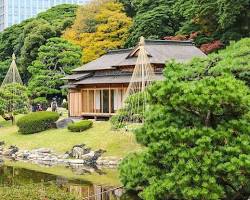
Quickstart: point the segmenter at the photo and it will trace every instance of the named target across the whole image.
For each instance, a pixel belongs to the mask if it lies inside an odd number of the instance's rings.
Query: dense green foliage
[[[138,43],[140,37],[143,36],[146,38],[159,39],[167,35],[174,35],[177,30],[178,32],[179,26],[179,20],[176,14],[175,16],[172,8],[174,1],[170,0],[122,0],[121,2],[125,4],[125,6],[128,10],[128,14],[132,14],[135,10],[136,14],[134,17],[134,22],[132,28],[131,26],[130,35],[127,40],[127,46],[132,46]]]
[[[77,198],[65,191],[53,185],[47,185],[47,186],[40,184],[26,184],[28,185],[18,186],[8,186],[0,187],[0,193],[1,199],[8,200],[76,200]]]
[[[74,123],[68,125],[68,129],[73,132],[82,132],[92,127],[93,126],[93,122],[89,120],[82,120],[82,121]]]
[[[46,110],[48,108],[49,104],[48,100],[44,97],[38,97],[34,99],[33,99],[31,103],[31,105],[36,106],[39,104],[40,104],[42,108]]]
[[[143,105],[146,105],[148,100],[150,100],[148,98],[149,96],[147,91],[144,92],[136,93],[132,95],[128,96],[128,98],[126,99],[124,107],[117,112],[116,115],[112,116],[110,120],[113,129],[118,129],[123,127],[127,124],[125,123],[135,122],[139,123],[143,121],[145,116],[143,115],[145,114],[144,112],[145,108],[143,108]]]
[[[17,25],[14,25],[6,29],[0,33],[0,71],[3,72],[3,76],[4,76],[7,71],[7,67],[9,67],[4,64],[10,59],[13,52],[15,52],[17,59],[17,63],[20,69],[21,75],[25,83],[29,81],[29,76],[27,68],[37,56],[38,50],[40,46],[46,43],[46,40],[52,37],[60,36],[65,29],[72,24],[75,18],[75,14],[77,6],[75,5],[59,5],[52,8],[45,12],[41,13],[35,18],[29,19]],[[1,75],[0,78],[0,82],[2,82],[3,78]]]
[[[43,112],[36,112],[28,114],[22,117],[17,121],[17,125],[19,129],[19,132],[23,134],[31,134],[41,132],[55,127],[55,123],[59,118],[59,114],[55,112],[41,111]]]
[[[205,58],[194,59],[189,65],[181,66],[186,70],[187,76],[192,76],[192,78],[198,78],[203,75],[205,67],[206,69],[205,74],[212,76],[217,76],[225,74],[230,74],[234,75],[238,79],[244,81],[250,88],[250,47],[249,49],[250,43],[250,38],[246,38],[236,42],[232,42],[231,45],[227,46],[225,50],[220,51],[220,53],[216,54],[212,54]]]
[[[12,60],[11,59],[7,59],[7,60],[1,62],[0,60],[0,83],[2,83],[2,81],[3,81],[5,77],[7,72]]]
[[[17,25],[12,26],[0,33],[0,82],[2,82],[11,61],[11,56],[14,51],[17,57],[17,64],[24,83],[29,85],[30,97],[37,98],[41,97],[50,100],[52,96],[62,96],[60,89],[64,81],[60,80],[64,73],[69,73],[70,70],[80,65],[79,52],[77,47],[69,42],[79,45],[83,53],[81,56],[83,62],[88,62],[99,57],[109,50],[137,44],[140,36],[153,39],[161,39],[165,36],[180,34],[184,34],[183,38],[187,39],[189,34],[191,33],[196,44],[199,45],[219,39],[226,44],[230,40],[237,40],[243,37],[249,36],[249,27],[250,17],[248,12],[250,5],[248,0],[242,0],[234,2],[227,0],[214,0],[210,1],[188,0],[119,0],[119,2],[112,0],[92,0],[91,2],[82,6],[72,5],[59,5],[39,14],[34,18],[29,19]],[[68,42],[59,39],[49,40],[52,38],[60,38],[62,35]],[[52,45],[56,45],[57,49],[53,49]],[[48,80],[47,85],[42,84]],[[59,60],[61,66],[57,66]],[[56,57],[54,61],[52,57]]]
[[[41,19],[37,19],[32,21],[25,26],[23,32],[19,38],[20,42],[19,44],[21,47],[20,56],[20,60],[18,60],[21,66],[25,67],[21,69],[21,73],[25,74],[25,78],[29,78],[26,76],[27,74],[27,68],[37,56],[37,53],[40,46],[46,43],[46,40],[52,37],[56,37],[56,33],[53,26],[49,24],[46,20]]]
[[[14,84],[8,84],[0,88],[0,114],[6,114],[11,113],[18,114],[27,113],[29,109],[29,101],[26,87],[16,83],[12,83]]]
[[[224,42],[228,42],[230,40],[238,40],[242,37],[249,37],[250,29],[250,13],[249,15],[250,4],[249,0],[229,1],[231,0],[207,0],[203,1],[197,0],[177,0],[174,6],[175,13],[177,13],[185,19],[182,27],[180,33],[189,33],[199,31],[200,35],[198,39],[209,40],[216,39],[220,39]],[[202,43],[202,41],[199,42]]]
[[[51,38],[47,40],[46,45],[41,46],[38,50],[38,55],[36,59],[32,63],[32,65],[28,67],[28,71],[30,72],[31,76],[28,86],[30,92],[30,96],[33,98],[44,97],[50,99],[55,96],[62,96],[62,91],[60,87],[64,84],[64,81],[60,79],[66,75],[64,74],[70,74],[72,69],[78,67],[81,63],[82,51],[79,47],[70,43],[64,39],[60,38]]]
[[[165,36],[172,36],[178,34],[188,35],[195,32],[199,34],[195,39],[195,43],[199,45],[210,42],[216,39],[218,39],[226,43],[231,40],[238,40],[243,37],[249,37],[250,31],[250,13],[249,15],[250,3],[248,0],[233,1],[227,0],[207,0],[203,1],[199,0],[178,0],[174,1],[170,0],[118,0],[123,3],[126,11],[128,15],[133,17],[134,23],[131,29],[131,33],[127,41],[127,45],[131,46],[137,43],[140,36],[144,36],[147,38],[153,38],[160,39]]]
[[[250,162],[249,158],[250,152],[250,117],[249,60],[250,50],[249,45],[250,39],[244,39],[237,43],[231,44],[227,49],[203,59],[196,59],[187,64],[169,63],[164,71],[165,81],[153,85],[150,89],[150,106],[145,121],[144,126],[135,132],[137,141],[147,147],[143,152],[129,156],[122,163],[120,167],[121,180],[127,189],[142,190],[140,195],[143,199],[150,200],[183,199],[202,199],[206,200],[217,199],[248,199],[250,192]]]

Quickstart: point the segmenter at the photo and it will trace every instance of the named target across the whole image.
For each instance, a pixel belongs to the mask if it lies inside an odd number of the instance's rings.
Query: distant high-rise
[[[88,0],[0,0],[0,31],[1,31],[8,27],[14,25],[12,24],[17,24],[23,21],[24,20],[32,17],[43,11],[47,10],[53,6],[66,3],[73,4],[82,4],[86,2]]]

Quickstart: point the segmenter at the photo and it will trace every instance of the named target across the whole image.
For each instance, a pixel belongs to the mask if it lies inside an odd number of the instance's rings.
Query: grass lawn
[[[137,151],[141,149],[140,145],[136,143],[135,139],[132,133],[123,133],[116,131],[111,131],[111,126],[109,122],[94,122],[93,128],[92,128],[81,133],[74,133],[70,132],[66,129],[55,129],[42,132],[30,135],[22,135],[18,133],[18,128],[14,125],[13,127],[10,122],[6,122],[2,119],[0,119],[0,125],[4,127],[0,127],[0,141],[4,141],[8,145],[15,145],[22,149],[26,149],[29,150],[37,148],[50,148],[59,153],[64,153],[72,148],[75,144],[85,144],[89,147],[95,150],[100,149],[106,150],[105,156],[112,156],[123,157],[129,153]]]

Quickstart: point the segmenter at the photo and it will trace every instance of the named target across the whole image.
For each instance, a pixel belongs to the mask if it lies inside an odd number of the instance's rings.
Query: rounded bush
[[[93,122],[88,120],[84,120],[76,123],[70,124],[68,125],[68,129],[73,132],[81,132],[88,129],[92,127],[93,123]]]
[[[17,121],[17,125],[19,128],[19,132],[23,134],[31,134],[44,131],[55,127],[55,123],[59,118],[59,114],[55,112],[51,112],[43,111],[41,112],[36,112],[28,114],[21,118]]]

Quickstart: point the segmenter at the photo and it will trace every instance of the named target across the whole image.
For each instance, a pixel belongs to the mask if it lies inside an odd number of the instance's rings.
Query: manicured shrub
[[[59,118],[59,114],[55,112],[50,112],[44,111],[42,112],[37,112],[28,114],[21,118],[17,121],[17,125],[19,128],[19,132],[23,134],[31,134],[44,131],[55,127],[55,123]]]
[[[0,88],[0,114],[4,114],[13,113],[14,115],[21,114],[25,114],[28,112],[29,108],[29,101],[27,92],[27,88],[25,86],[21,85],[18,83],[9,83],[11,84],[7,84]]]
[[[76,123],[70,124],[68,125],[68,129],[73,132],[81,132],[88,129],[92,127],[93,123],[93,122],[88,120],[84,120]]]
[[[50,185],[46,186],[42,184],[27,184],[29,185],[17,186],[10,186],[0,187],[0,195],[1,199],[8,200],[59,200],[77,200],[77,198],[71,194],[68,193],[61,189],[60,189],[54,185]]]
[[[131,95],[126,99],[124,107],[117,112],[116,115],[112,116],[110,120],[111,124],[113,129],[118,129],[123,128],[126,124],[126,122],[130,122],[128,123],[134,122],[141,123],[144,119],[144,110],[143,105],[145,105],[148,100],[149,102],[148,96],[149,96],[147,91],[143,92],[136,93]],[[134,106],[137,105],[139,106]]]
[[[112,129],[116,130],[117,129],[123,128],[124,127],[126,123],[125,118],[127,116],[126,112],[125,114],[122,109],[118,111],[118,113],[110,118],[110,122],[112,127]]]

